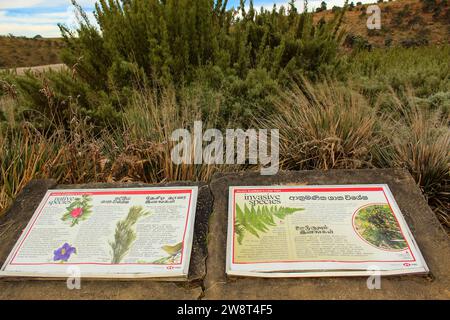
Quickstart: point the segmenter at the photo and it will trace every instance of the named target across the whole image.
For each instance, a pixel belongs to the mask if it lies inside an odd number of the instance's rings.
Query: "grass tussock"
[[[295,86],[276,101],[277,111],[274,116],[260,122],[265,127],[276,128],[280,129],[280,152],[283,169],[314,169],[355,168],[371,167],[371,149],[373,145],[379,143],[379,135],[376,134],[377,126],[375,114],[366,101],[359,93],[349,90],[342,85],[326,82],[314,85],[307,81],[302,81],[301,86]]]
[[[450,138],[449,117],[440,110],[429,110],[421,108],[416,102],[413,92],[408,91],[403,99],[391,91],[390,95],[394,112],[390,115],[382,116],[383,130],[383,138],[388,144],[383,148],[377,147],[377,160],[379,166],[398,167],[404,167],[409,171],[428,199],[430,204],[443,224],[450,228]]]
[[[193,180],[208,181],[214,172],[219,169],[222,171],[227,170],[226,166],[209,164],[195,165],[173,163],[171,156],[172,149],[179,142],[172,140],[172,133],[179,129],[187,129],[191,134],[192,145],[190,151],[191,159],[190,163],[194,163],[194,149],[203,147],[195,144],[193,125],[195,121],[202,121],[204,130],[218,127],[220,100],[214,101],[207,113],[203,111],[197,95],[189,95],[182,97],[178,102],[174,88],[169,88],[158,94],[154,91],[147,90],[136,92],[129,107],[124,114],[124,129],[127,148],[135,146],[134,150],[138,152],[137,157],[142,165],[141,169],[147,181],[166,181]],[[141,148],[146,145],[149,149]]]

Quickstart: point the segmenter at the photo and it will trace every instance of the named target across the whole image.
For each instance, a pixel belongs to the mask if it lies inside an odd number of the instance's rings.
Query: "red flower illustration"
[[[74,209],[70,212],[70,214],[74,219],[79,218],[83,213],[83,208],[76,208]]]

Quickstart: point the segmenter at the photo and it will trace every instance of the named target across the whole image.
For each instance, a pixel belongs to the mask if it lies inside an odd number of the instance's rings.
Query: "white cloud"
[[[55,28],[55,25],[34,25],[16,24],[6,23],[0,22],[0,34],[7,34],[11,33],[17,36],[23,36],[32,37],[36,35],[41,35],[47,37],[59,37],[60,35],[58,28]]]
[[[7,9],[0,9],[0,35],[8,34],[10,33],[17,36],[23,36],[32,37],[39,34],[45,37],[60,37],[60,32],[58,27],[58,23],[62,23],[71,27],[76,25],[76,16],[73,6],[69,5],[64,11],[64,6],[56,9],[48,8],[48,10],[43,10],[40,6],[38,13],[32,13],[33,7],[23,13],[16,11],[11,15]],[[25,4],[31,6],[32,4],[43,0],[17,0],[22,5],[21,10]],[[93,3],[93,0],[82,0],[78,3]],[[87,14],[93,20],[93,14],[88,10]],[[55,2],[63,2],[63,0],[58,0]],[[64,0],[64,4],[68,2],[68,0]],[[5,2],[1,4],[5,7]]]
[[[56,24],[61,22],[65,22],[68,18],[68,11],[58,12],[45,13],[37,15],[16,15],[12,16],[8,15],[6,11],[0,11],[0,20],[2,23],[23,24]]]
[[[51,8],[67,6],[71,5],[71,0],[2,0],[0,4],[0,9],[18,9],[38,7],[39,8]],[[84,7],[92,7],[98,0],[77,0],[77,3]]]

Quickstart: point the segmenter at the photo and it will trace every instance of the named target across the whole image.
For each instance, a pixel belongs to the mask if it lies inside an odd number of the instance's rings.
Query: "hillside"
[[[428,9],[424,9],[424,2],[419,0],[399,0],[376,4],[381,8],[381,30],[369,30],[366,25],[368,16],[366,15],[367,5],[360,5],[350,9],[346,12],[344,20],[344,27],[349,33],[360,37],[366,40],[373,46],[380,47],[401,45],[404,46],[411,46],[427,44],[439,44],[450,43],[450,7],[448,1],[444,0],[437,0],[437,4],[431,5]],[[314,18],[317,23],[322,18],[327,21],[333,18],[334,14],[331,9],[317,13]]]
[[[24,67],[44,65],[55,64],[60,63],[59,53],[64,43],[59,39],[47,39],[45,38],[33,39],[21,37],[0,36],[0,68],[9,68]]]

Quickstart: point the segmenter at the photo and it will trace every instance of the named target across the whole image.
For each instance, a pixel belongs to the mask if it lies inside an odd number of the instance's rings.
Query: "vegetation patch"
[[[356,231],[363,239],[380,249],[391,250],[403,250],[407,248],[407,243],[402,234],[399,225],[390,209],[389,205],[372,205],[358,210],[354,219],[354,223]]]

